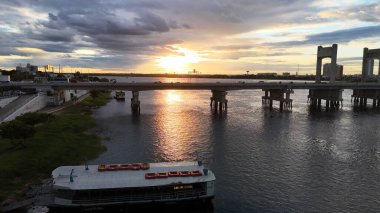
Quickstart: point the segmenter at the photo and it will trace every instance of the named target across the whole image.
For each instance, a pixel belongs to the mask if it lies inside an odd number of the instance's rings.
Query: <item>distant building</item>
[[[257,73],[258,76],[277,76],[277,73]]]
[[[34,75],[36,75],[36,74],[38,71],[38,66],[32,65],[29,63],[25,66],[27,67],[22,67],[21,65],[17,66],[16,67],[16,71],[23,72],[28,72]]]
[[[44,71],[47,72],[54,72],[54,67],[51,65],[45,65],[44,67]]]
[[[327,63],[323,65],[323,76],[330,77],[330,75],[331,63]],[[338,65],[337,63],[336,68],[336,79],[341,79],[343,76],[343,65]]]
[[[10,82],[10,76],[8,75],[2,75],[1,73],[0,78],[0,82]]]
[[[288,72],[283,72],[282,75],[285,76],[290,76],[290,73]]]

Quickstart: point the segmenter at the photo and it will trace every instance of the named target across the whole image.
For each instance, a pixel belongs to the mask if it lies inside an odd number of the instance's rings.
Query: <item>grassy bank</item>
[[[96,125],[95,119],[91,115],[91,107],[105,105],[107,102],[108,93],[99,93],[94,97],[90,96],[82,102],[68,108],[62,111],[53,118],[46,122],[35,125],[36,132],[34,136],[24,141],[25,148],[16,147],[11,144],[9,140],[1,138],[0,141],[0,203],[4,200],[27,187],[27,184],[36,183],[41,178],[49,177],[52,170],[57,167],[63,165],[81,164],[88,160],[96,158],[101,153],[105,151],[105,147],[101,145],[101,137],[86,133],[86,131]]]

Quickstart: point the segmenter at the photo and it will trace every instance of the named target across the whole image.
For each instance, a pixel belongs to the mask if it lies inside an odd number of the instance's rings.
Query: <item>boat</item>
[[[114,98],[117,100],[121,100],[124,101],[125,99],[125,92],[121,91],[116,91],[115,94]]]
[[[193,162],[173,162],[151,163],[115,164],[86,165],[78,166],[62,166],[55,169],[52,173],[53,184],[52,187],[52,203],[48,206],[51,208],[57,207],[62,208],[66,207],[95,208],[111,207],[117,205],[150,204],[166,204],[181,203],[190,201],[194,201],[204,203],[209,203],[214,197],[214,186],[215,176],[213,172],[204,167],[203,163],[195,161]]]

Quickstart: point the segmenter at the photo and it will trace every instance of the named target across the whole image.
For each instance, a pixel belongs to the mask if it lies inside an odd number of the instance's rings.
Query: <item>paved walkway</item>
[[[43,113],[52,114],[57,112],[70,106],[71,106],[76,103],[82,101],[90,95],[90,93],[87,93],[79,98],[78,100],[74,102],[74,101],[65,102],[65,103],[59,106],[49,106],[44,108],[37,112]]]

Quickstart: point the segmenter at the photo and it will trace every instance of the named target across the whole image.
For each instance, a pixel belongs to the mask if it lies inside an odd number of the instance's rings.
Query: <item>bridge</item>
[[[211,90],[212,94],[210,98],[210,106],[214,109],[216,113],[221,113],[226,111],[228,102],[226,98],[227,91],[236,90],[250,90],[259,89],[265,92],[262,97],[262,104],[268,104],[271,109],[274,101],[280,101],[280,110],[292,108],[292,100],[289,96],[297,89],[309,89],[308,100],[311,106],[320,109],[322,100],[325,100],[326,109],[335,109],[340,107],[343,101],[342,94],[343,89],[353,89],[352,97],[354,104],[366,108],[368,99],[373,99],[373,107],[380,107],[380,65],[378,73],[378,83],[364,83],[369,76],[373,76],[374,60],[380,60],[380,49],[373,49],[363,48],[362,82],[353,83],[341,82],[336,82],[337,66],[337,53],[338,45],[334,44],[330,47],[326,47],[318,46],[317,52],[316,75],[315,82],[265,82],[261,81],[255,82],[247,82],[241,81],[233,83],[210,82],[208,83],[182,83],[178,82],[168,83],[157,82],[107,83],[84,82],[74,83],[60,82],[38,83],[15,83],[1,84],[0,87],[4,87],[31,88],[40,91],[49,91],[59,97],[60,91],[67,90],[115,90],[132,91],[131,105],[133,112],[140,113],[140,107],[139,92],[150,90]],[[321,82],[321,78],[322,60],[329,57],[331,61],[329,68],[329,82]]]
[[[44,89],[48,88],[59,89],[105,90],[115,90],[136,91],[159,90],[216,90],[220,91],[243,90],[261,89],[262,90],[268,89],[272,90],[281,89],[314,89],[318,90],[335,89],[363,89],[380,90],[380,83],[364,83],[360,82],[354,83],[340,82],[328,83],[298,82],[280,82],[282,81],[274,82],[246,82],[242,81],[235,83],[223,83],[219,82],[199,83],[183,83],[179,82],[173,83],[149,82],[118,83],[98,82],[65,83],[20,83],[16,82],[7,84],[0,85],[0,87],[12,87],[29,88]]]
[[[132,92],[131,105],[133,112],[140,113],[140,107],[139,92],[153,90],[209,90],[213,93],[210,99],[210,105],[218,114],[226,111],[228,102],[226,97],[227,91],[238,90],[260,90],[264,91],[264,95],[262,99],[263,104],[268,104],[271,109],[273,106],[273,101],[278,101],[280,110],[292,108],[292,100],[289,95],[298,89],[309,89],[308,101],[310,101],[310,105],[317,108],[321,106],[321,101],[325,100],[327,110],[338,108],[343,102],[342,93],[343,89],[350,89],[354,91],[352,97],[355,104],[363,107],[367,105],[367,99],[372,99],[374,107],[380,107],[380,83],[365,83],[359,82],[355,83],[339,82],[323,82],[319,83],[309,82],[265,82],[261,81],[253,82],[248,82],[240,81],[238,82],[231,82],[185,83],[178,82],[172,83],[150,82],[117,83],[99,82],[91,82],[69,83],[54,82],[44,83],[17,83],[19,82],[4,84],[0,85],[0,87],[11,87],[35,89],[39,91],[83,90],[119,90]]]

